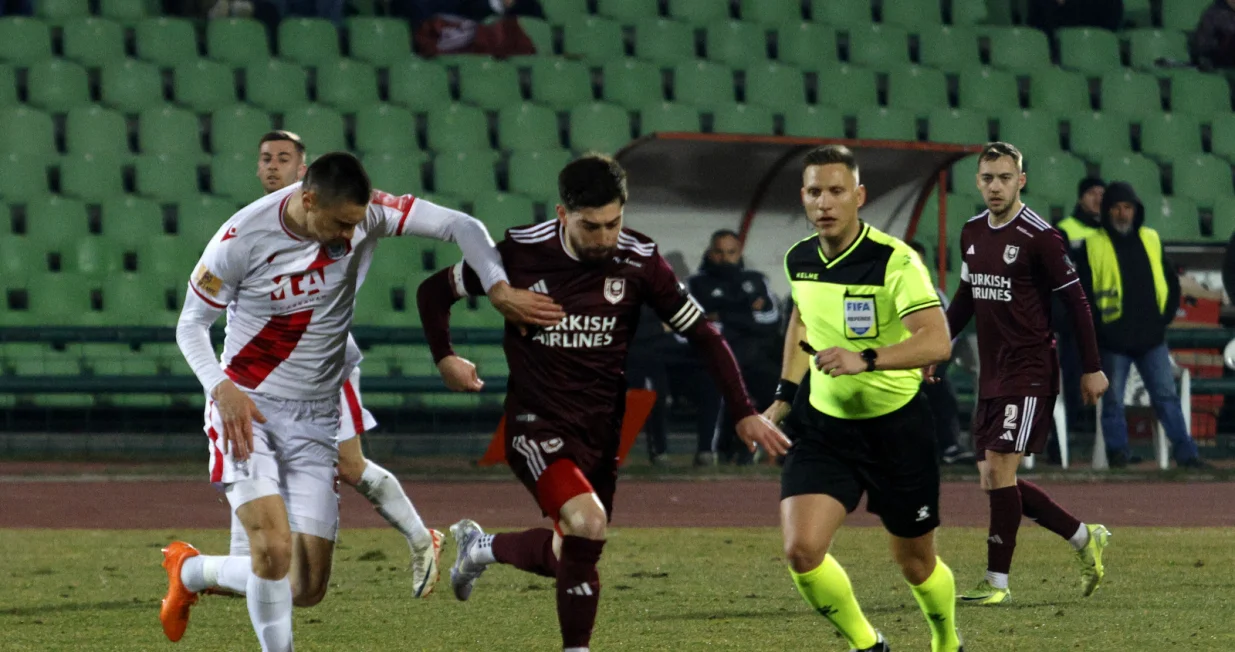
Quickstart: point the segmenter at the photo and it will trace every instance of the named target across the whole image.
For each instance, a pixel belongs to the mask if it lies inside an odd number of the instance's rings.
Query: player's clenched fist
[[[241,461],[246,460],[253,451],[253,421],[266,424],[266,419],[258,409],[252,399],[229,380],[220,383],[211,394],[224,426],[224,454],[228,453],[229,445],[233,458]]]
[[[1095,372],[1082,375],[1081,382],[1081,388],[1083,400],[1086,405],[1096,405],[1101,396],[1105,393],[1108,388],[1109,384],[1108,380],[1102,371]]]
[[[445,384],[450,391],[463,392],[480,392],[485,382],[479,379],[475,365],[470,361],[455,355],[450,355],[439,361],[437,366]]]
[[[856,352],[838,347],[833,347],[816,353],[814,357],[814,362],[816,369],[831,376],[854,375],[866,371],[868,363]]]
[[[771,455],[776,456],[784,455],[793,444],[780,430],[775,424],[763,415],[751,415],[740,420],[736,425],[737,434],[752,452],[761,447]]]

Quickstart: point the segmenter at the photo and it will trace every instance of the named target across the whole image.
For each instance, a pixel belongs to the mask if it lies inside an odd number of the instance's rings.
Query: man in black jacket
[[[690,292],[702,306],[709,319],[716,323],[735,355],[756,408],[762,410],[771,404],[779,376],[781,351],[779,323],[780,313],[775,299],[771,294],[767,277],[759,272],[745,269],[742,258],[743,244],[735,231],[719,230],[713,234],[697,274],[688,279]],[[709,460],[713,452],[720,460],[748,463],[752,455],[736,439],[732,422],[722,414],[724,409],[713,412],[713,419],[699,419],[697,464]],[[718,391],[709,383],[705,382],[707,386],[700,388],[703,393]],[[710,402],[702,400],[701,410]]]
[[[1102,366],[1110,380],[1110,390],[1101,402],[1101,421],[1110,465],[1114,468],[1125,466],[1129,460],[1127,429],[1123,401],[1129,369],[1134,363],[1143,379],[1156,415],[1173,445],[1176,461],[1182,467],[1202,467],[1196,445],[1191,438],[1184,421],[1165,338],[1166,327],[1173,320],[1180,301],[1179,280],[1174,270],[1164,257],[1164,250],[1157,232],[1144,225],[1146,211],[1131,185],[1125,182],[1114,182],[1107,187],[1102,204],[1102,230],[1088,237],[1079,257],[1083,268],[1078,274],[1094,307],[1095,324],[1102,355]]]

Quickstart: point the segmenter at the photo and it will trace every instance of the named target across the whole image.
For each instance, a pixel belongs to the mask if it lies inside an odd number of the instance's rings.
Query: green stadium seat
[[[454,104],[429,114],[427,126],[427,138],[429,147],[437,151],[486,149],[490,147],[487,119],[483,111],[477,108],[460,104]]]
[[[299,135],[307,147],[311,147],[313,153],[318,154],[335,151],[344,151],[349,149],[346,142],[344,119],[340,113],[328,106],[317,104],[310,104],[284,112],[283,127]]]
[[[533,202],[529,198],[518,195],[506,193],[487,193],[476,198],[473,210],[474,214],[485,223],[495,239],[501,239],[503,233],[508,229],[531,224],[536,222]]]
[[[186,238],[177,235],[157,234],[151,236],[139,246],[137,261],[141,274],[153,284],[157,282],[168,288],[181,286],[189,278],[206,242],[191,242]],[[183,213],[184,202],[178,209]]]
[[[1103,29],[1080,27],[1070,27],[1057,30],[1056,37],[1059,43],[1061,67],[1096,76],[1122,69],[1119,40],[1115,33]]]
[[[335,27],[330,21],[319,18],[287,18],[280,21],[278,28],[277,37],[280,58],[308,67],[314,67],[329,64],[340,58],[339,35]]]
[[[165,154],[138,156],[135,166],[137,194],[160,201],[172,202],[188,195],[194,195],[199,192],[196,162],[177,156]]]
[[[237,100],[235,76],[232,69],[220,63],[204,59],[186,61],[176,66],[173,75],[173,85],[176,101],[200,113],[214,112],[235,105]]]
[[[49,191],[48,172],[46,162],[29,157],[19,153],[0,154],[0,198],[10,203],[19,203],[29,199],[46,195]]]
[[[1142,198],[1146,213],[1146,222],[1159,232],[1161,239],[1168,241],[1197,242],[1202,240],[1200,225],[1200,214],[1196,201],[1183,197],[1171,197],[1153,196]],[[1229,231],[1222,240],[1224,243],[1229,235]]]
[[[678,64],[673,70],[674,86],[674,98],[676,102],[688,104],[702,109],[731,104],[735,100],[733,71],[727,66],[706,61],[692,61]]]
[[[246,104],[236,104],[214,111],[211,115],[210,139],[212,152],[219,154],[243,153],[253,155],[258,151],[258,143],[262,136],[273,129],[273,124],[269,114]]]
[[[19,153],[31,159],[47,163],[53,161],[57,155],[54,128],[51,116],[38,110],[20,106],[0,109],[0,142],[0,154]]]
[[[144,154],[165,154],[184,158],[195,163],[204,163],[200,124],[196,115],[187,110],[168,105],[158,108],[147,109],[140,114],[138,124],[138,141],[140,151]]]
[[[1222,75],[1214,74],[1190,73],[1176,75],[1171,78],[1171,104],[1175,112],[1185,112],[1204,118],[1214,115],[1222,115],[1231,111],[1231,91],[1226,79]]]
[[[17,79],[16,74],[12,67],[6,64],[0,63],[0,107],[14,106],[18,104],[17,85]]]
[[[1230,196],[1235,190],[1232,179],[1232,171],[1230,163],[1215,156],[1200,153],[1193,155],[1185,155],[1174,159],[1172,167],[1173,195],[1190,198],[1202,206],[1212,207],[1216,198]]]
[[[53,26],[61,26],[74,18],[85,17],[91,14],[88,0],[40,0],[34,3],[34,13],[35,17]]]
[[[1196,28],[1201,15],[1213,3],[1209,0],[1169,0],[1161,3],[1162,28],[1193,32]]]
[[[870,3],[865,0],[854,0],[839,2],[835,0],[810,0],[811,19],[815,22],[842,28],[863,27],[873,22]]]
[[[742,21],[774,27],[779,25],[797,23],[802,22],[805,18],[802,12],[802,3],[798,0],[741,0],[740,7]]]
[[[152,64],[137,60],[126,60],[121,62],[114,62],[103,67],[101,77],[101,97],[104,103],[126,113],[136,113],[147,108],[164,104],[162,79],[158,68]]]
[[[577,106],[571,110],[569,119],[571,148],[579,153],[592,152],[613,155],[632,141],[632,131],[630,115],[624,108],[601,102]]]
[[[1216,199],[1212,208],[1212,234],[1211,239],[1226,243],[1235,231],[1235,195]],[[1175,197],[1176,201],[1183,198]]]
[[[476,302],[475,309],[466,303],[460,302],[452,313],[452,324],[460,328],[491,329],[501,329],[504,325],[504,319],[488,301],[482,300]],[[430,405],[446,405],[468,407],[472,406],[485,398],[481,395],[474,394],[462,399],[455,397],[463,397],[463,394],[431,394],[426,396],[426,403]]]
[[[917,120],[912,112],[891,108],[869,109],[857,116],[857,137],[863,139],[905,141],[916,141],[918,136]]]
[[[1149,28],[1153,23],[1151,0],[1123,0],[1124,14],[1124,23],[1139,28]]]
[[[819,79],[827,79],[827,86],[819,91],[818,104],[844,109],[848,112],[864,111],[878,105],[878,90],[876,76],[872,70],[839,63],[822,68],[819,72]]]
[[[768,59],[766,31],[763,26],[741,21],[728,21],[723,23],[710,25],[705,28],[706,53],[709,60],[740,68],[760,64]]]
[[[0,238],[0,276],[4,281],[0,283],[0,316],[7,306],[4,286],[18,282],[23,283],[31,273],[43,273],[47,268],[47,263],[43,254],[35,251],[33,247],[23,237],[10,237],[7,233],[5,238]]]
[[[953,194],[949,194],[948,203],[949,220],[954,210],[960,213],[969,212],[971,218],[975,213],[971,211],[965,211],[963,207],[981,203],[982,199],[976,180],[979,162],[977,156],[969,156],[953,164],[949,171],[949,181]]]
[[[389,97],[391,103],[404,107],[414,112],[426,112],[449,107],[452,102],[447,71],[439,64],[410,57],[391,66],[389,72]]]
[[[668,0],[669,17],[694,25],[704,25],[720,21],[727,20],[731,17],[729,0]]]
[[[73,107],[89,103],[89,87],[85,68],[75,63],[60,59],[50,59],[30,65],[28,73],[28,101],[31,105],[53,112],[63,112]]]
[[[1092,110],[1088,81],[1082,74],[1063,70],[1054,66],[1030,73],[1030,105],[1033,110],[1065,114]]]
[[[135,38],[137,57],[163,67],[174,67],[192,62],[198,58],[197,37],[192,23],[185,19],[177,18],[160,17],[144,19],[135,26]]]
[[[1101,175],[1109,183],[1116,181],[1125,181],[1131,183],[1138,193],[1149,196],[1162,194],[1162,186],[1161,171],[1157,164],[1151,160],[1139,154],[1112,155],[1101,160]]]
[[[960,108],[991,113],[1005,110],[1010,106],[1018,106],[1019,91],[1016,77],[1010,72],[988,67],[971,67],[960,70],[958,77],[958,104]],[[947,102],[939,102],[935,106],[945,106]]]
[[[1211,128],[1211,147],[1212,153],[1231,162],[1235,162],[1235,114],[1226,113],[1213,116]]]
[[[112,198],[100,206],[101,216],[102,238],[111,247],[120,252],[137,251],[148,240],[165,234],[164,217],[161,207],[152,200],[131,196]]]
[[[805,82],[802,72],[793,67],[771,62],[764,62],[745,69],[745,98],[748,103],[764,106],[775,109],[806,104],[806,93]]]
[[[364,16],[359,16],[347,19],[346,24],[348,32],[349,56],[379,67],[393,66],[409,58],[411,39],[407,22],[400,19]]]
[[[283,112],[308,103],[306,73],[301,67],[275,59],[268,59],[248,66],[245,70],[245,87],[248,102],[271,112]],[[234,101],[229,98],[228,105]]]
[[[97,284],[79,275],[65,272],[55,274],[35,275],[28,280],[28,310],[30,323],[60,326],[89,325],[93,316],[91,295]],[[45,363],[44,374],[67,375],[74,375],[81,372],[79,368],[60,368]]]
[[[1161,94],[1158,80],[1151,75],[1128,71],[1108,73],[1102,77],[1102,108],[1103,112],[1139,117],[1154,115],[1162,111]]]
[[[396,195],[407,194],[419,194],[424,191],[423,168],[428,159],[426,154],[419,152],[411,153],[405,152],[397,153],[386,152],[367,155],[363,161],[374,187]]]
[[[670,102],[656,102],[641,108],[639,112],[640,118],[639,134],[644,136],[656,133],[669,133],[676,132],[697,133],[702,131],[701,119],[698,111],[694,106]]]
[[[0,17],[0,61],[5,61],[14,65],[23,66],[47,60],[52,58],[52,43],[51,32],[47,25],[39,21],[21,17]]]
[[[69,250],[62,251],[61,266],[62,270],[76,273],[82,276],[96,281],[117,273],[123,269],[123,255],[120,251],[110,248],[107,243],[96,237],[84,237],[71,244]]]
[[[1027,203],[1041,207],[1037,212],[1046,214],[1045,205],[1058,206],[1068,210],[1076,200],[1076,189],[1078,181],[1086,177],[1086,164],[1081,159],[1063,152],[1055,153],[1032,158],[1027,157],[1025,163],[1026,177]]]
[[[65,24],[62,30],[62,38],[64,57],[90,67],[98,66],[125,59],[124,28],[118,23],[98,18],[86,17],[72,19]]]
[[[417,141],[415,117],[407,109],[389,104],[378,104],[360,109],[355,116],[355,128],[356,150],[365,153],[414,151],[420,149]]]
[[[606,101],[633,110],[645,105],[663,100],[663,84],[661,72],[656,66],[633,58],[623,58],[605,63],[603,67],[603,76],[602,95]]]
[[[206,34],[206,50],[210,58],[229,64],[235,67],[256,66],[270,57],[270,48],[266,30],[261,23],[254,19],[246,18],[221,18],[207,21]]]
[[[888,106],[911,111],[923,116],[933,109],[948,106],[947,80],[941,71],[920,66],[892,67],[888,73]],[[999,93],[1001,88],[993,84],[986,88],[991,95]],[[1009,97],[1015,96],[1004,95],[1003,99],[1005,107]],[[972,108],[962,103],[961,107]]]
[[[977,34],[970,27],[942,26],[925,26],[917,30],[918,38],[918,60],[923,65],[949,71],[960,70],[974,66],[979,54]]]
[[[1200,154],[1202,150],[1202,136],[1199,120],[1189,115],[1167,113],[1147,117],[1141,121],[1141,152],[1159,162],[1190,155]]]
[[[625,44],[621,25],[617,22],[598,17],[580,16],[563,25],[563,51],[566,55],[579,58],[590,63],[599,64],[625,57]]]
[[[1050,47],[1045,33],[1035,29],[1018,27],[988,30],[990,49],[990,64],[995,67],[1026,74],[1053,66],[1050,56]]]
[[[535,101],[558,110],[567,110],[575,105],[593,102],[593,95],[590,71],[583,63],[553,58],[537,58],[531,65],[531,98]]]
[[[552,204],[558,202],[558,173],[571,159],[570,153],[563,149],[513,152],[508,163],[509,190],[535,200]]]
[[[838,111],[824,107],[799,104],[785,107],[783,112],[785,136],[812,138],[841,138],[845,137],[844,118]]]
[[[262,195],[262,188],[255,172],[256,152],[257,148],[255,143],[252,150],[245,152],[216,153],[210,163],[210,183],[211,193],[220,198],[225,198],[234,204],[238,203],[245,204],[252,202]]]
[[[553,28],[549,23],[541,19],[527,16],[521,16],[516,20],[532,42],[536,52],[543,55],[550,55],[555,53],[554,46]]]
[[[657,17],[659,13],[659,0],[598,0],[597,4],[598,14],[626,23],[633,23],[645,18]]]
[[[691,26],[680,22],[663,19],[650,19],[638,22],[635,27],[634,52],[637,57],[662,65],[671,66],[680,62],[692,60],[696,57],[694,30]]]
[[[586,14],[588,10],[586,3],[582,3],[577,0],[541,0],[541,4],[544,10],[547,20],[553,23],[562,23],[569,19],[577,16]]]
[[[885,24],[896,25],[915,30],[925,27],[942,23],[941,3],[937,0],[901,0],[892,2],[883,2],[881,22]]]
[[[561,147],[558,119],[553,110],[528,102],[503,108],[498,114],[498,141],[503,149],[512,150],[534,150],[555,149]]]
[[[491,150],[474,150],[439,153],[434,160],[434,190],[438,193],[453,193],[462,196],[483,196],[484,194],[497,192],[497,176],[493,168],[498,160],[498,153]]]
[[[1027,159],[1046,154],[1053,154],[1062,150],[1058,117],[1047,113],[1019,109],[999,114],[999,137],[1001,141],[1008,142],[1018,147],[1024,154]]]
[[[909,63],[909,42],[907,30],[898,26],[873,24],[866,28],[855,28],[850,30],[849,51],[849,62],[858,65],[866,65],[882,69],[899,64]]]
[[[991,139],[988,120],[985,114],[965,109],[938,108],[931,112],[928,119],[928,140],[937,143],[964,144],[973,145],[986,143]]]
[[[1157,68],[1156,61],[1161,58],[1185,62],[1190,61],[1190,57],[1187,38],[1183,31],[1148,29],[1138,29],[1127,32],[1130,44],[1131,64],[1133,68],[1152,72]]]
[[[497,110],[503,107],[523,102],[518,71],[512,64],[488,59],[484,59],[479,65],[460,69],[459,76],[460,100],[488,110]]]
[[[835,63],[838,59],[838,47],[835,33],[830,27],[813,23],[802,22],[795,25],[783,25],[776,31],[778,60],[784,64],[793,65],[805,70],[817,70],[821,65]]]
[[[25,237],[31,248],[41,253],[58,252],[67,258],[79,241],[90,239],[88,215],[85,205],[81,201],[52,195],[47,195],[34,198],[27,204]]]
[[[350,113],[379,102],[377,74],[373,67],[364,62],[345,59],[341,59],[330,63],[321,65],[317,68],[317,100],[342,112]]]
[[[143,0],[101,0],[99,4],[99,15],[128,27],[133,27],[148,16],[147,2]]]
[[[207,195],[191,195],[181,198],[177,206],[176,237],[180,242],[176,247],[182,250],[196,252],[190,257],[195,260],[208,243],[217,235],[221,227],[236,211],[236,198],[223,197]],[[239,198],[241,202],[248,203],[262,195],[255,176],[250,171],[249,175],[253,191],[248,199]]]
[[[107,155],[87,154],[70,154],[62,158],[60,166],[60,178],[61,192],[69,196],[92,202],[102,201],[124,193],[122,171],[113,158]]]
[[[1092,163],[1098,163],[1108,156],[1120,156],[1131,153],[1130,127],[1126,116],[1088,111],[1072,115],[1069,119],[1070,151]]]

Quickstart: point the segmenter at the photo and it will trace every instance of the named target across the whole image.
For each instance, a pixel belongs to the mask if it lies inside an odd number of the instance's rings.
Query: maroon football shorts
[[[1050,434],[1056,395],[1042,397],[1028,396],[1002,397],[979,399],[973,415],[972,426],[977,460],[985,460],[985,452],[1037,454],[1043,451]]]
[[[621,435],[615,430],[600,437],[582,437],[579,426],[544,419],[528,413],[514,414],[507,413],[506,417],[505,438],[507,463],[517,477],[537,501],[543,513],[557,522],[561,506],[572,497],[591,491],[597,495],[607,515],[611,520],[617,473],[617,450]],[[602,441],[611,444],[596,448],[589,441]]]

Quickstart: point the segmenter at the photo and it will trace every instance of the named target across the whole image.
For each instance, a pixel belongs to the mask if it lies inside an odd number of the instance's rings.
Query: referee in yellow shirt
[[[784,463],[782,478],[781,519],[785,551],[794,583],[809,605],[830,620],[855,650],[881,652],[891,648],[862,614],[845,571],[828,551],[836,531],[866,493],[870,512],[878,514],[891,537],[892,551],[932,631],[932,652],[955,652],[962,649],[955,622],[955,583],[950,569],[935,555],[934,530],[938,526],[939,476],[931,411],[920,391],[922,368],[950,358],[951,339],[940,301],[919,258],[909,246],[857,219],[866,194],[853,152],[842,146],[827,146],[811,151],[805,159],[801,200],[817,234],[794,245],[784,257],[795,306],[786,338],[781,379],[776,401],[764,415],[778,423],[793,409],[797,438]],[[810,368],[809,396],[794,402],[797,386]]]

